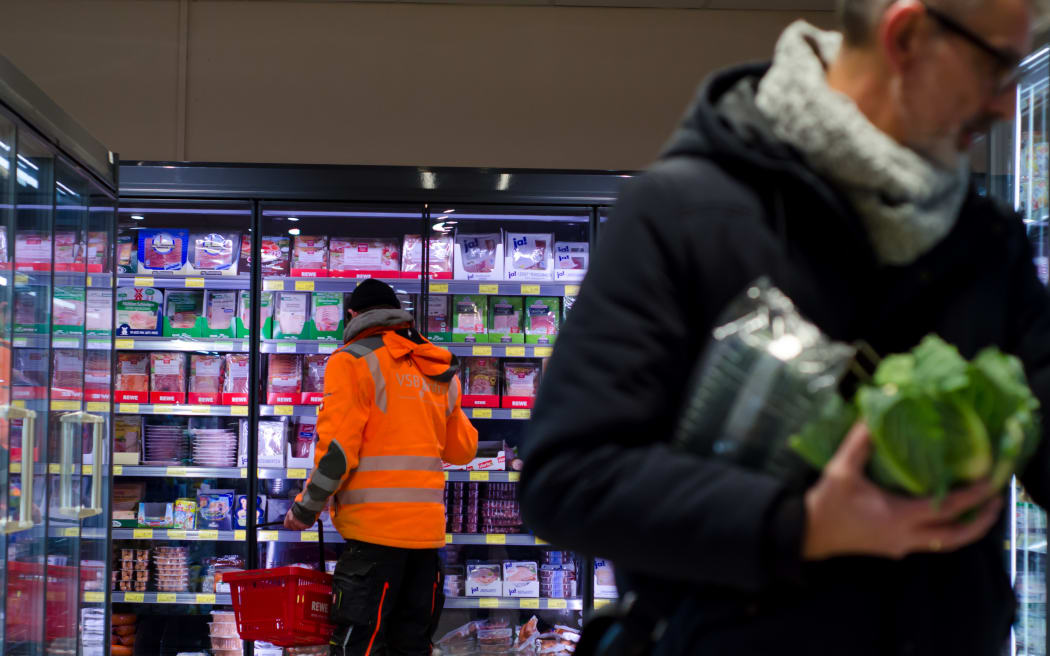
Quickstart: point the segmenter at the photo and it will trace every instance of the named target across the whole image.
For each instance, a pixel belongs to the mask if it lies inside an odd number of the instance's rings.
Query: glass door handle
[[[59,418],[61,426],[61,467],[59,489],[59,506],[55,512],[59,516],[66,518],[81,519],[102,514],[101,494],[102,490],[102,430],[105,420],[102,416],[81,411],[68,413]],[[73,479],[75,465],[74,454],[81,442],[84,423],[92,426],[92,482],[91,501],[88,507],[80,505],[80,489],[79,484],[74,490]]]
[[[0,532],[7,534],[28,530],[34,526],[32,513],[33,487],[35,475],[34,462],[35,422],[36,415],[35,411],[3,404],[0,408],[0,419],[22,421],[21,454],[21,483],[19,515],[17,520],[12,520],[6,517],[0,518]]]

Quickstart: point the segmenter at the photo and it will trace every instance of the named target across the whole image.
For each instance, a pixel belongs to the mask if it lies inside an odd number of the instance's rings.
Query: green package
[[[273,297],[274,292],[262,292],[260,298],[260,314],[259,319],[261,327],[261,333],[260,337],[263,339],[271,339],[274,331],[273,324],[273,306],[274,302]],[[245,323],[245,334],[241,336],[247,336],[247,328],[249,324]]]
[[[15,334],[45,334],[48,328],[48,306],[47,287],[39,286],[26,286],[15,289]]]
[[[344,314],[344,298],[342,292],[315,292],[312,296],[311,318],[312,336],[316,339],[334,339],[338,340],[342,338],[345,323]]]
[[[427,337],[431,342],[440,343],[447,343],[452,341],[452,322],[449,311],[450,298],[446,296],[432,296],[428,298],[426,327]]]
[[[121,287],[116,290],[116,316],[117,334],[121,336],[158,336],[162,333],[160,329],[164,295],[161,290],[147,287],[137,287],[133,288]]]
[[[168,290],[165,295],[164,335],[174,337],[200,337],[206,328],[206,322],[204,318],[204,292],[198,291]]]
[[[560,325],[560,303],[558,297],[527,297],[525,301],[525,325],[526,343],[543,345],[551,344],[555,341]]]
[[[86,298],[86,291],[84,287],[68,286],[55,286],[53,296],[53,334],[59,335],[80,334],[84,333]]]
[[[487,342],[487,323],[488,297],[483,295],[455,295],[452,300],[453,342],[463,343]]]
[[[523,344],[525,340],[522,325],[524,300],[522,297],[496,296],[489,299],[488,324],[488,341],[495,344]]]

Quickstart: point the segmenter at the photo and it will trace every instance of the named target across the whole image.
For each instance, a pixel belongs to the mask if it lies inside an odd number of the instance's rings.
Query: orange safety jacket
[[[311,525],[332,496],[332,517],[334,526],[344,538],[399,548],[439,548],[445,546],[445,519],[443,462],[466,465],[476,454],[478,434],[461,408],[458,362],[452,354],[421,337],[412,327],[410,314],[396,310],[372,310],[356,317],[347,329],[348,342],[328,358],[324,379],[324,397],[318,416],[315,468],[291,510],[299,520]]]

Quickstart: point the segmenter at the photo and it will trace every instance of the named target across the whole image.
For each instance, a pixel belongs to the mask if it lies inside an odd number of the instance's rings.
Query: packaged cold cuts
[[[299,356],[295,354],[269,354],[268,359],[268,377],[267,384],[268,404],[297,404],[301,402],[302,382],[302,366]]]
[[[161,320],[164,297],[162,290],[146,287],[121,287],[116,290],[116,312],[117,334],[124,336],[159,336],[161,332]]]
[[[487,338],[487,329],[486,325],[488,305],[488,297],[483,295],[455,295],[452,301],[453,323],[453,342],[484,342]]]
[[[506,278],[510,280],[539,281],[549,281],[554,279],[554,260],[552,236],[547,234],[507,233],[506,241],[506,256],[505,260]]]
[[[557,241],[555,245],[555,281],[578,282],[584,279],[588,267],[589,253],[589,244],[585,242],[569,242]]]
[[[501,234],[497,233],[490,234],[458,234],[455,239],[455,254],[454,258],[455,272],[455,280],[502,280],[504,276],[504,266],[503,239]]]
[[[264,276],[288,276],[291,262],[291,239],[286,236],[271,236],[262,238],[261,251],[261,269]]]
[[[312,296],[312,303],[311,317],[314,324],[315,338],[324,339],[342,339],[344,308],[344,298],[342,292],[314,292]]]
[[[190,235],[187,273],[191,275],[237,275],[240,256],[240,249],[241,241],[239,232],[203,232]]]
[[[238,298],[242,292],[234,291],[207,291],[206,296],[206,326],[209,331],[230,331],[234,326],[234,321],[238,308]]]
[[[273,338],[278,339],[282,338],[303,339],[307,338],[306,331],[306,323],[308,316],[308,310],[310,302],[310,294],[305,292],[276,292],[276,297],[274,329]]]
[[[396,277],[401,265],[399,243],[395,239],[363,238],[359,239],[338,237],[333,237],[330,244],[329,269],[332,276],[351,277],[361,274],[372,277]]]
[[[85,287],[69,286],[55,286],[53,296],[53,306],[52,329],[55,334],[80,334],[84,332],[85,324],[86,292]]]
[[[189,234],[187,230],[179,229],[143,229],[138,231],[138,245],[137,252],[139,273],[150,274],[160,272],[166,272],[178,274],[184,273],[187,262],[189,239]]]
[[[327,236],[309,236],[301,235],[295,237],[291,261],[291,275],[301,277],[323,277],[328,275],[329,253]]]
[[[526,342],[532,344],[548,344],[553,343],[559,330],[560,320],[560,303],[558,297],[526,297],[525,302],[525,326]]]
[[[169,289],[165,293],[165,314],[166,320],[165,335],[194,337],[199,336],[197,329],[197,322],[204,314],[204,291],[173,290]]]

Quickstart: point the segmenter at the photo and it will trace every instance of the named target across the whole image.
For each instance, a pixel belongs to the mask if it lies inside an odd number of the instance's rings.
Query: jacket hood
[[[413,316],[405,310],[379,309],[362,313],[353,319],[344,331],[344,341],[349,342],[380,334],[384,344],[392,358],[411,357],[414,363],[424,375],[441,382],[447,382],[459,372],[459,360],[446,349],[436,346],[421,336],[415,328]]]

